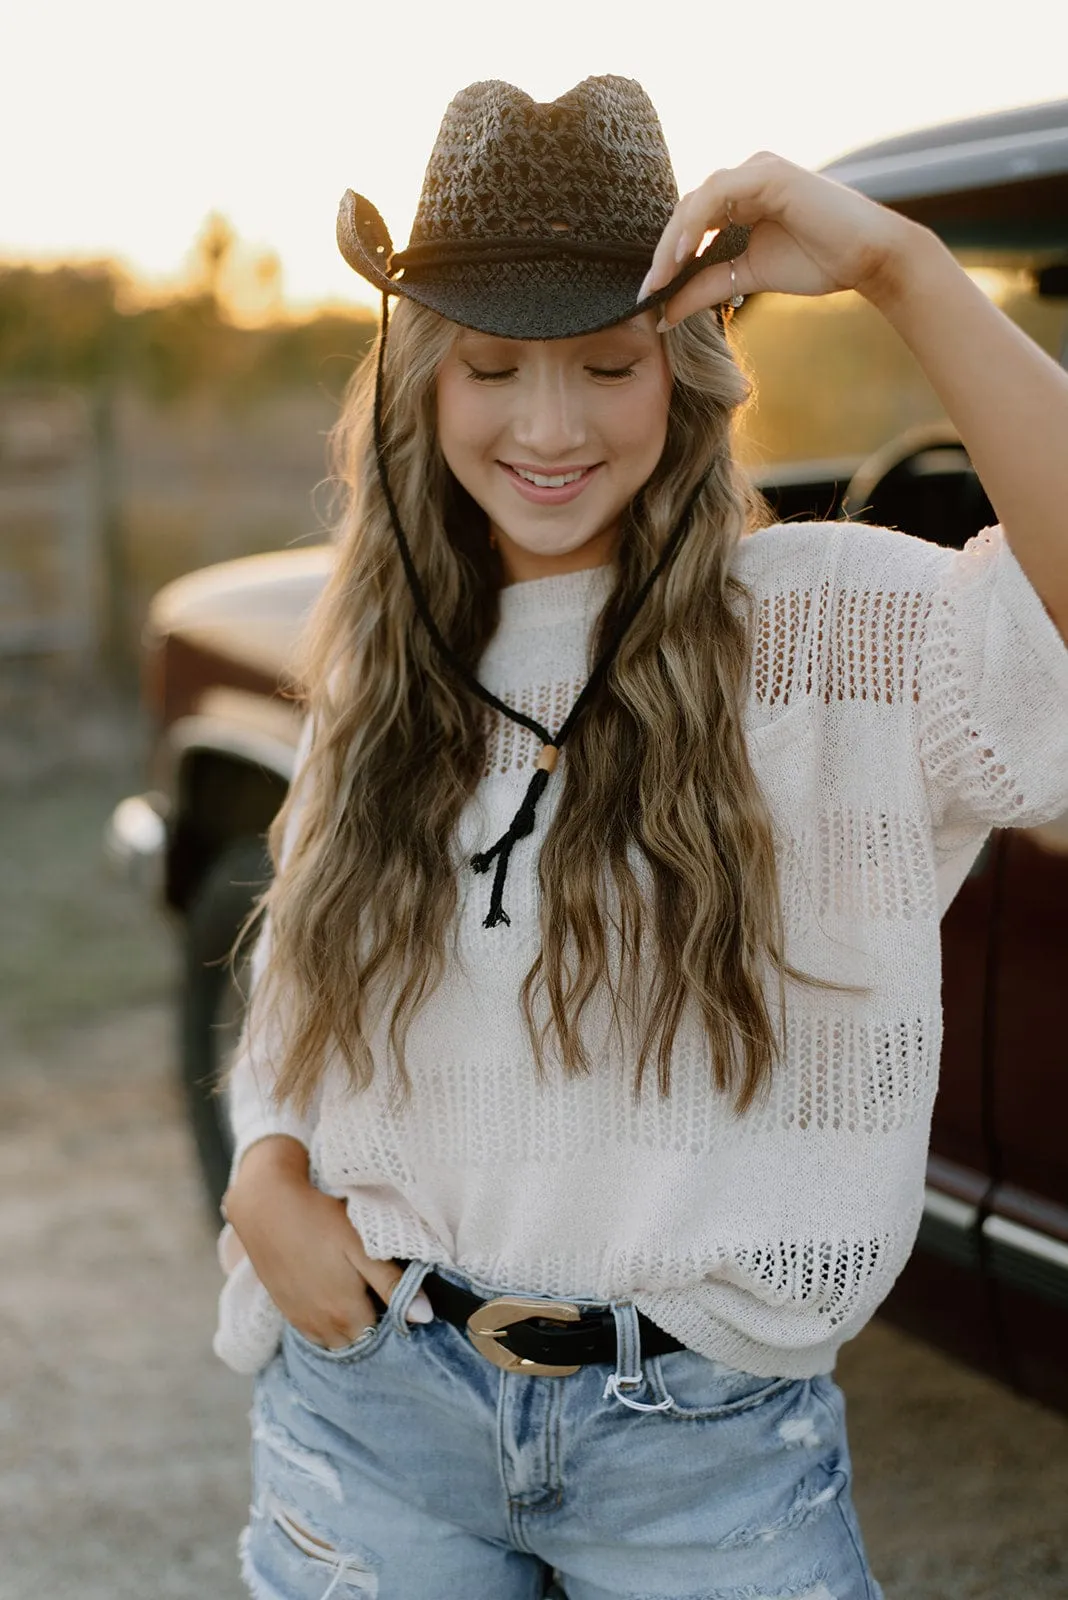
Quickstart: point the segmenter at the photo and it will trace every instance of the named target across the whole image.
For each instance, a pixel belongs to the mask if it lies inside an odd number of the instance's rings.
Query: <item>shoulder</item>
[[[754,627],[754,696],[758,702],[786,704],[800,692],[815,696],[815,702],[840,713],[845,704],[902,708],[911,702],[910,691],[918,652],[923,650],[930,617],[961,554],[891,529],[852,522],[772,524],[741,542],[732,571],[745,587]]]
[[[955,553],[896,530],[855,522],[798,522],[772,524],[741,539],[734,560],[734,573],[757,598],[799,589],[842,589],[871,594],[888,591],[928,592],[938,585]]]

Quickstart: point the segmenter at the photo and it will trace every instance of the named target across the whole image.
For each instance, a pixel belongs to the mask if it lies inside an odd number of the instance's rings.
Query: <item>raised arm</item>
[[[742,294],[765,291],[814,296],[853,288],[882,312],[912,350],[960,434],[1019,563],[1063,637],[1068,638],[1068,375],[985,297],[932,232],[838,184],[764,151],[735,168],[719,170],[681,201],[660,242],[642,295],[667,282],[708,231],[733,221],[752,226],[748,250],[734,262],[735,288]],[[690,280],[665,308],[665,323],[673,324],[698,309],[725,301],[733,291],[729,264],[718,264]]]

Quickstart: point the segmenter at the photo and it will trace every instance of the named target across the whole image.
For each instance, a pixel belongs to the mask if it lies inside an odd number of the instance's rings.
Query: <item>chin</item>
[[[612,530],[619,524],[619,513],[594,520],[585,526],[557,530],[525,526],[521,523],[510,525],[503,517],[497,524],[515,546],[533,556],[562,557],[577,553],[585,547],[610,539]]]
[[[579,553],[588,546],[595,546],[598,542],[598,535],[594,534],[584,537],[556,542],[535,541],[509,535],[513,545],[532,557],[550,558],[560,558]]]

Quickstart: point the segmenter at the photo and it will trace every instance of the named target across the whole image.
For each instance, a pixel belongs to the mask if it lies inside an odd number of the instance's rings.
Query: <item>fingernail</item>
[[[693,248],[692,242],[688,233],[684,232],[680,237],[677,243],[675,251],[675,261],[677,264],[682,262],[684,258],[692,254]]]
[[[651,268],[643,280],[636,297],[637,302],[641,302],[648,294],[653,276],[653,271]]]
[[[413,1298],[406,1314],[406,1320],[415,1323],[425,1324],[434,1320],[434,1313],[429,1301],[424,1293],[420,1291]]]
[[[673,325],[666,317],[662,317],[656,326],[656,332],[663,334],[669,331]]]

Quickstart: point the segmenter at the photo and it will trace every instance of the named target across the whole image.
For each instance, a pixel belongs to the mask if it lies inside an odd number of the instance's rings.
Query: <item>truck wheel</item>
[[[185,965],[180,1012],[180,1061],[183,1092],[207,1196],[216,1217],[228,1177],[233,1144],[222,1081],[238,1038],[247,987],[248,949],[229,959],[242,922],[271,877],[271,864],[263,841],[245,837],[228,846],[206,874],[189,909],[186,926]]]

